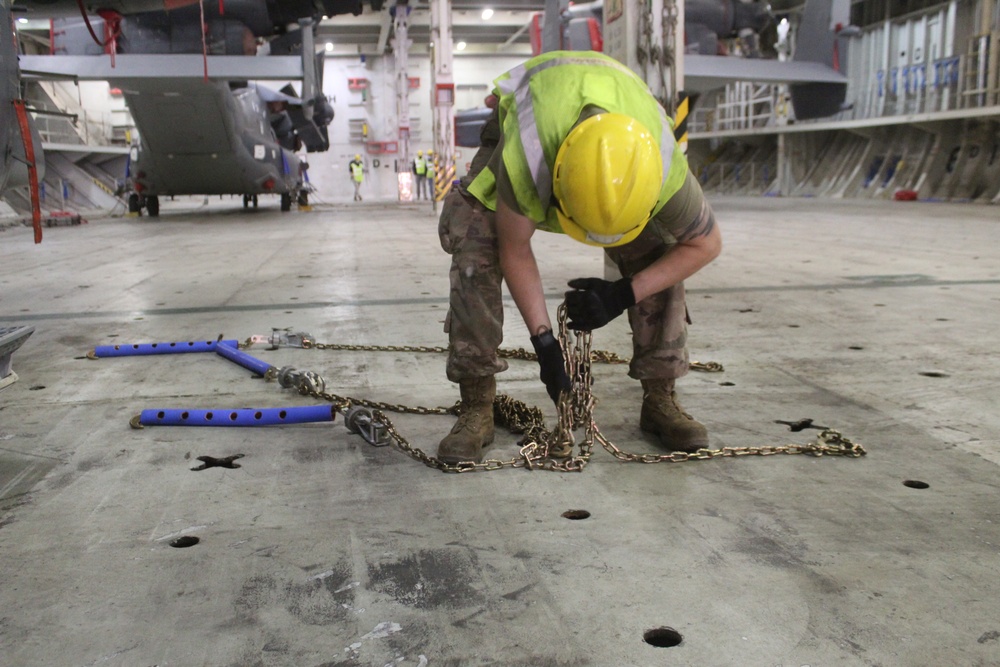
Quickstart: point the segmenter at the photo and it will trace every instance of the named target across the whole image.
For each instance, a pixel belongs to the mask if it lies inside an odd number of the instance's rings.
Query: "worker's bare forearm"
[[[530,243],[530,239],[534,231],[534,223],[528,219],[515,213],[501,203],[497,207],[497,234],[501,270],[512,297],[531,335],[536,335],[546,329],[552,329],[545,302],[540,274]]]
[[[636,274],[632,280],[633,291],[637,302],[683,281],[697,272],[717,257],[721,251],[722,244],[721,235],[710,206],[706,202],[702,206],[701,211],[678,236],[678,244],[650,266]]]
[[[501,266],[508,288],[531,335],[536,335],[547,328],[551,328],[550,320],[547,312],[538,269],[529,246],[526,251],[509,249],[507,253],[501,253]]]

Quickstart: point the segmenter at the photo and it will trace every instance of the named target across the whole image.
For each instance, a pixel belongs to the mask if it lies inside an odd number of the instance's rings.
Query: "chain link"
[[[659,84],[657,99],[671,117],[676,112],[676,89],[675,63],[677,8],[673,0],[664,0],[661,12],[661,33],[658,39],[654,33],[654,24],[653,3],[649,0],[644,0],[639,4],[640,10],[638,16],[638,36],[636,46],[636,60],[641,69],[642,79],[655,91],[654,75]],[[651,75],[649,68],[654,69]]]
[[[519,456],[509,460],[487,459],[481,462],[446,463],[410,443],[396,429],[384,412],[426,415],[460,415],[460,401],[449,407],[416,407],[337,395],[321,389],[326,384],[318,374],[304,372],[298,390],[301,394],[329,402],[344,416],[355,406],[372,408],[371,423],[386,433],[396,447],[415,460],[443,472],[454,473],[478,472],[510,468],[536,469],[563,472],[580,472],[590,461],[595,441],[620,461],[647,463],[676,463],[725,457],[809,454],[816,456],[842,456],[855,458],[866,455],[864,447],[832,429],[822,430],[814,441],[802,445],[796,444],[701,449],[694,453],[676,452],[661,455],[629,453],[619,448],[600,432],[593,417],[596,400],[592,393],[592,363],[627,364],[630,360],[611,352],[591,349],[592,332],[572,332],[568,327],[566,307],[564,303],[558,309],[559,341],[563,349],[565,369],[572,380],[572,390],[562,394],[557,405],[557,424],[551,432],[545,428],[542,410],[504,394],[496,395],[493,406],[495,424],[515,434],[521,434]],[[336,351],[384,351],[418,353],[447,353],[447,347],[326,344],[303,339],[303,348]],[[522,348],[498,350],[501,357],[536,361],[537,355]],[[705,372],[723,372],[723,367],[718,362],[690,362],[690,369]],[[278,378],[275,372],[265,379],[272,380]],[[243,347],[253,345],[249,338]],[[578,444],[575,433],[581,436]]]
[[[340,344],[321,343],[305,339],[302,343],[302,348],[330,351],[432,353],[445,353],[449,351],[447,347],[437,346],[376,345]],[[591,363],[625,365],[631,363],[631,358],[621,356],[614,352],[605,350],[592,350],[590,354]],[[529,361],[537,361],[537,354],[522,348],[499,348],[496,355],[501,358]],[[690,370],[705,372],[724,372],[724,367],[719,362],[708,362],[690,361],[689,366]],[[253,345],[254,341],[249,338],[239,346],[244,349]]]
[[[676,115],[679,98],[677,86],[676,56],[677,44],[677,29],[678,9],[675,0],[664,0],[661,12],[661,18],[662,60],[660,74],[662,88],[661,93],[661,102],[671,117]]]

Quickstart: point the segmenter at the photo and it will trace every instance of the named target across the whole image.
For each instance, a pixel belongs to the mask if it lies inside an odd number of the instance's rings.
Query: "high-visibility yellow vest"
[[[425,175],[427,168],[427,163],[423,157],[417,157],[414,161],[415,173],[418,175]]]
[[[620,62],[598,52],[552,51],[533,58],[496,79],[494,92],[499,98],[499,119],[504,138],[503,163],[522,213],[537,223],[539,229],[561,232],[552,191],[552,170],[558,150],[586,107],[591,106],[633,117],[651,133],[660,147],[664,178],[654,215],[678,191],[684,182],[688,168],[686,158],[676,145],[673,134],[673,123],[640,78]],[[496,209],[496,177],[488,166],[470,184],[468,191],[492,211]]]
[[[363,173],[364,167],[362,163],[357,161],[352,161],[350,164],[351,172],[354,180],[359,183],[363,182]]]

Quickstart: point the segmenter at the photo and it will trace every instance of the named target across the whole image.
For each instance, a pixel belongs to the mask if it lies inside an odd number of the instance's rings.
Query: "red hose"
[[[18,99],[13,101],[15,112],[21,132],[28,172],[32,219],[32,224],[34,231],[34,242],[37,244],[42,242],[42,234],[38,176],[34,148],[25,104],[23,100]]]

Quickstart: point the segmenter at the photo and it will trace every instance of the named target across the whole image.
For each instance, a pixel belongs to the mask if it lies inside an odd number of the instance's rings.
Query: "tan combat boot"
[[[658,436],[663,447],[672,451],[693,452],[708,446],[707,428],[683,410],[677,400],[673,379],[651,379],[641,381],[644,391],[644,395],[640,419],[640,428],[644,431],[652,433]]]
[[[467,461],[481,462],[483,448],[493,443],[494,431],[493,404],[496,390],[495,376],[482,377],[460,381],[461,405],[461,414],[452,430],[440,443],[437,456],[441,460],[450,464]]]

